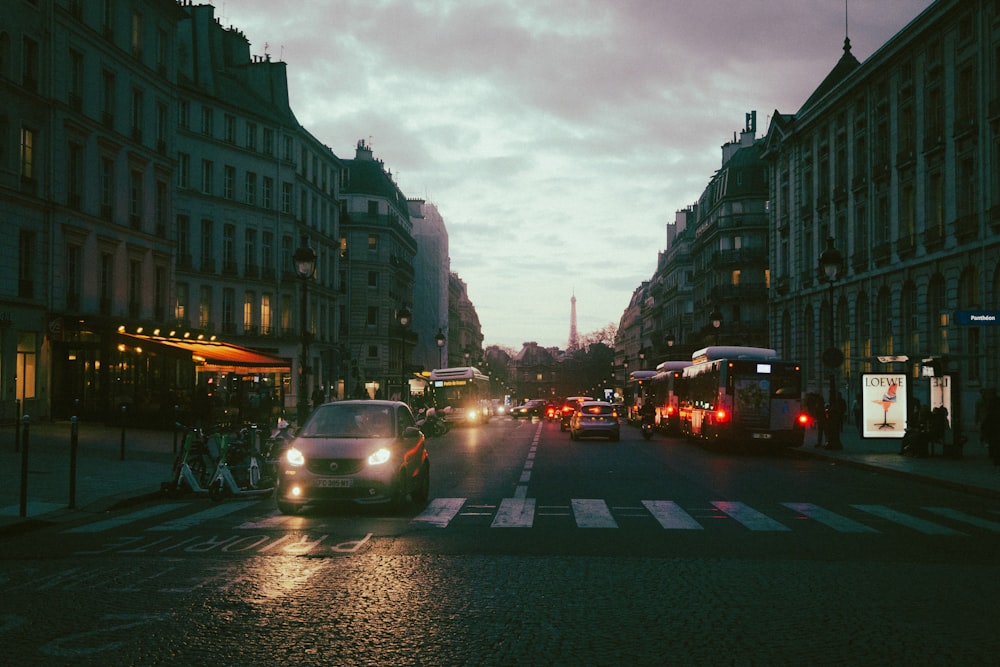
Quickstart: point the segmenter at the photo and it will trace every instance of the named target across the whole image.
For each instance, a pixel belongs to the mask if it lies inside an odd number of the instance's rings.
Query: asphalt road
[[[379,509],[340,508],[283,517],[269,500],[166,499],[0,539],[0,636],[6,657],[18,665],[223,664],[365,665],[988,664],[1000,651],[996,600],[1000,600],[1000,502],[863,470],[790,456],[732,454],[658,436],[648,442],[626,426],[621,442],[573,441],[554,424],[498,419],[479,429],[458,429],[430,443],[432,470],[431,501],[392,516]]]

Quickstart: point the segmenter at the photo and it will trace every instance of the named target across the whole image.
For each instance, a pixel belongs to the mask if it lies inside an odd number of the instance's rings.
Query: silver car
[[[425,503],[429,497],[430,467],[424,436],[418,428],[409,407],[403,402],[378,400],[350,400],[324,404],[316,408],[280,460],[276,490],[277,506],[284,513],[296,513],[306,505],[349,502],[359,504],[385,503],[394,509],[401,507],[409,495],[417,503]]]
[[[577,440],[587,437],[603,437],[617,442],[620,438],[620,423],[618,410],[614,405],[601,401],[585,401],[579,403],[570,420],[570,436],[572,440]]]

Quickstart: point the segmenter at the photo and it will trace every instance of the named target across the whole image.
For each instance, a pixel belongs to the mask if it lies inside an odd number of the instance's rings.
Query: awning
[[[199,371],[214,372],[243,372],[272,373],[290,371],[291,365],[287,360],[255,351],[251,349],[217,341],[213,341],[167,338],[136,334],[118,333],[123,338],[133,340],[135,345],[152,349],[161,349],[180,355],[194,363]]]

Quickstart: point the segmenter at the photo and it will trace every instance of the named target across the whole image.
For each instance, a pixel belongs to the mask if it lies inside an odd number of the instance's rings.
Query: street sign
[[[905,355],[895,355],[893,356],[877,356],[878,361],[882,363],[899,363],[906,362],[910,359]]]

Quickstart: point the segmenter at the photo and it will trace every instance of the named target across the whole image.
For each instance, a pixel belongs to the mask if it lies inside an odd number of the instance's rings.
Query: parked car
[[[546,402],[541,399],[532,399],[522,404],[510,409],[510,414],[514,419],[526,417],[529,418],[536,416],[542,416]]]
[[[424,436],[418,428],[410,408],[403,402],[382,400],[348,400],[324,404],[315,409],[279,461],[276,497],[278,507],[282,513],[296,513],[306,505],[346,502],[361,504],[385,503],[394,509],[401,507],[408,496],[420,504],[427,501],[430,485],[430,466]]]
[[[571,418],[576,411],[580,404],[586,401],[594,401],[594,398],[586,396],[572,396],[566,398],[563,402],[560,408],[560,431],[565,431],[569,430]]]
[[[619,412],[612,404],[602,401],[586,401],[580,404],[570,420],[570,436],[572,440],[577,440],[587,437],[604,437],[616,442],[620,440],[620,425]]]

